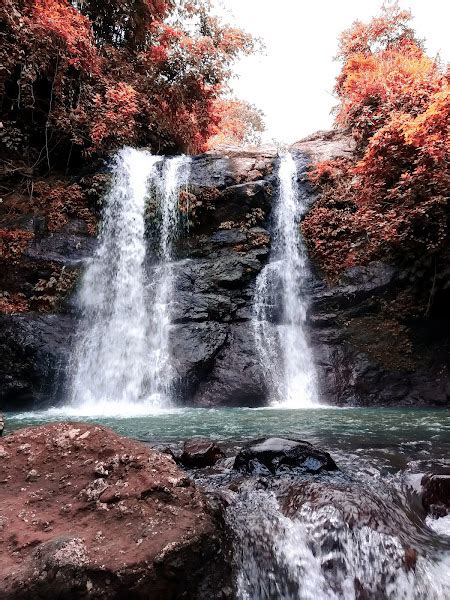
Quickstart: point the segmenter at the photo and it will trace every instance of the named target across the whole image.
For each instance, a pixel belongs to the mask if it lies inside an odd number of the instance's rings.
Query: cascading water
[[[270,402],[275,405],[293,408],[302,408],[318,405],[316,375],[312,357],[305,333],[306,309],[306,299],[304,295],[305,282],[308,272],[306,253],[299,231],[300,219],[306,207],[297,183],[297,168],[293,156],[289,153],[281,157],[278,175],[279,187],[273,219],[273,240],[270,259],[257,278],[253,321],[256,343],[271,395]]]
[[[172,246],[177,230],[177,204],[179,187],[187,181],[189,160],[184,156],[166,160],[146,152],[124,147],[115,160],[112,187],[105,200],[102,229],[99,247],[84,275],[79,296],[83,317],[72,366],[71,393],[71,405],[84,414],[110,414],[124,411],[130,412],[168,405],[171,381],[168,333],[170,324],[170,305],[172,285]],[[145,227],[145,213],[147,200],[152,194],[159,207],[161,219],[159,247],[151,279],[147,278],[145,266],[146,250]]]
[[[186,184],[189,176],[189,159],[185,156],[179,156],[164,162],[162,176],[158,183],[158,195],[162,200],[159,205],[160,217],[159,248],[159,261],[155,266],[153,280],[156,284],[152,305],[149,341],[150,349],[150,388],[160,404],[164,404],[169,396],[174,376],[171,360],[169,344],[169,331],[171,319],[170,306],[173,289],[173,243],[177,236],[179,225],[178,194],[181,186]]]
[[[450,597],[449,558],[416,557],[410,548],[413,564],[405,560],[405,548],[399,535],[373,526],[368,518],[357,523],[358,514],[354,506],[350,518],[331,502],[327,505],[316,508],[313,503],[305,502],[293,519],[284,515],[275,494],[265,490],[241,492],[236,502],[227,511],[226,520],[234,535],[233,545],[236,595],[237,600],[437,600]],[[380,501],[379,511],[384,509]]]

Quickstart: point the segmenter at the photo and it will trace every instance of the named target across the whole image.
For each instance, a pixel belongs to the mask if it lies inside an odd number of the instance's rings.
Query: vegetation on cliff
[[[231,75],[230,66],[240,54],[252,52],[255,46],[251,37],[239,29],[227,26],[211,15],[208,0],[83,0],[5,0],[0,8],[1,64],[0,76],[2,141],[7,148],[27,154],[39,148],[37,155],[28,157],[28,165],[35,167],[42,163],[65,165],[77,155],[114,149],[123,144],[149,146],[160,152],[180,151],[197,152],[205,148],[209,138],[218,133],[228,106],[220,101]],[[241,120],[242,128],[251,127],[251,120]],[[230,107],[239,106],[236,100]]]
[[[366,23],[357,22],[341,36],[338,58],[343,64],[334,89],[340,101],[335,113],[337,126],[348,129],[358,143],[354,159],[341,158],[317,163],[311,173],[311,179],[319,188],[321,196],[303,223],[302,228],[310,250],[325,273],[333,280],[344,268],[378,259],[394,262],[410,272],[412,277],[419,278],[433,294],[438,285],[444,286],[450,279],[448,244],[449,223],[448,192],[450,181],[448,168],[450,105],[448,75],[437,57],[429,57],[411,27],[411,14],[394,4],[384,6],[381,15]]]
[[[242,143],[253,139],[263,127],[261,113],[254,106],[227,97],[232,64],[239,55],[253,52],[256,42],[240,29],[228,26],[212,15],[209,0],[4,0],[0,7],[0,266],[21,268],[27,248],[43,234],[60,232],[74,220],[83,222],[86,234],[95,235],[98,205],[105,186],[101,158],[125,144],[150,147],[154,153],[199,152],[223,143]],[[25,291],[15,278],[2,275],[0,279],[0,312],[19,312],[30,309],[30,295],[36,297],[37,289]],[[58,266],[50,263],[44,275],[40,272],[36,285],[47,287]]]

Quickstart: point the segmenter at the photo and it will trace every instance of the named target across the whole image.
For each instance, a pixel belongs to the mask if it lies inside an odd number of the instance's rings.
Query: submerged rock
[[[226,456],[224,453],[213,441],[193,439],[189,441],[185,442],[179,461],[182,465],[188,468],[201,468],[211,466]]]
[[[1,508],[0,531],[0,594],[3,599],[34,598],[108,599],[128,597],[157,600],[210,597],[199,595],[199,590],[208,587],[203,580],[210,578],[209,565],[214,565],[220,553],[219,539],[214,520],[202,495],[170,457],[116,434],[104,427],[76,423],[51,425],[21,430],[2,439],[1,450],[8,459],[0,462]],[[228,585],[225,580],[217,585]]]
[[[323,471],[333,471],[339,469],[328,453],[304,441],[280,438],[268,438],[255,441],[244,447],[238,454],[235,460],[234,469],[243,472],[261,475],[268,474],[275,474],[293,470],[311,473],[319,473]]]

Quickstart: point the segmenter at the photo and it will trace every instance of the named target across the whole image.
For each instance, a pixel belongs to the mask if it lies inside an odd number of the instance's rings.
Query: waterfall
[[[155,266],[154,278],[155,290],[152,300],[151,323],[149,339],[150,351],[150,388],[158,401],[163,406],[169,396],[174,376],[171,361],[169,342],[169,329],[171,320],[170,305],[173,289],[173,244],[177,235],[179,223],[178,196],[180,187],[187,182],[189,174],[189,159],[185,156],[179,156],[166,161],[163,166],[162,176],[158,182],[158,195],[162,200],[159,205],[160,217],[159,248],[159,261]]]
[[[257,278],[253,321],[256,344],[271,395],[271,404],[294,408],[302,408],[318,405],[316,375],[312,356],[305,333],[306,309],[305,284],[309,272],[307,262],[306,252],[300,236],[300,219],[306,208],[305,199],[298,186],[296,162],[289,152],[281,158],[278,174],[278,190],[274,212],[272,230],[273,240],[270,259]]]
[[[169,344],[170,306],[172,283],[172,246],[177,234],[178,190],[187,180],[189,160],[185,157],[166,159],[130,148],[123,148],[115,158],[111,190],[104,200],[103,221],[98,248],[83,277],[79,297],[83,317],[72,362],[71,393],[71,405],[84,414],[103,414],[139,412],[149,408],[170,405],[171,374]],[[160,211],[160,229],[150,278],[146,272],[146,260],[145,211],[149,198],[154,199]]]
[[[233,548],[236,595],[237,600],[355,600],[362,598],[377,600],[439,600],[450,597],[450,581],[448,560],[419,556],[413,569],[409,569],[405,563],[405,550],[399,537],[395,534],[373,528],[366,524],[350,524],[347,516],[332,504],[316,508],[306,501],[294,519],[284,515],[274,494],[264,490],[244,491],[226,511],[226,521],[234,536]]]

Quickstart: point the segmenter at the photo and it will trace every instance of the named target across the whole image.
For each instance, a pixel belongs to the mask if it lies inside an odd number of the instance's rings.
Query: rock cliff
[[[179,403],[199,406],[260,406],[266,404],[266,390],[254,344],[251,317],[255,278],[267,259],[270,247],[269,217],[276,188],[277,151],[272,146],[245,150],[229,148],[193,157],[190,185],[183,199],[189,207],[189,221],[177,245],[176,288],[171,344],[178,380],[176,394]],[[309,333],[322,386],[321,395],[324,402],[341,405],[447,405],[450,397],[449,322],[446,317],[398,319],[391,309],[405,285],[401,271],[380,263],[373,263],[365,267],[355,267],[345,272],[333,286],[324,281],[313,265],[308,285],[310,294]],[[11,409],[31,405],[43,406],[64,400],[67,366],[79,317],[74,291],[84,260],[91,256],[96,243],[78,218],[69,218],[60,231],[50,234],[39,215],[21,217],[21,230],[32,232],[31,238],[23,244],[20,258],[4,263],[1,285],[6,303],[20,291],[28,300],[31,311],[0,315],[0,404]],[[354,149],[351,139],[341,132],[320,132],[292,146],[291,152],[307,154],[312,161],[339,156],[348,156]],[[299,181],[314,202],[315,196],[307,181],[306,173],[299,170]],[[2,219],[4,229],[13,226],[4,213]]]

